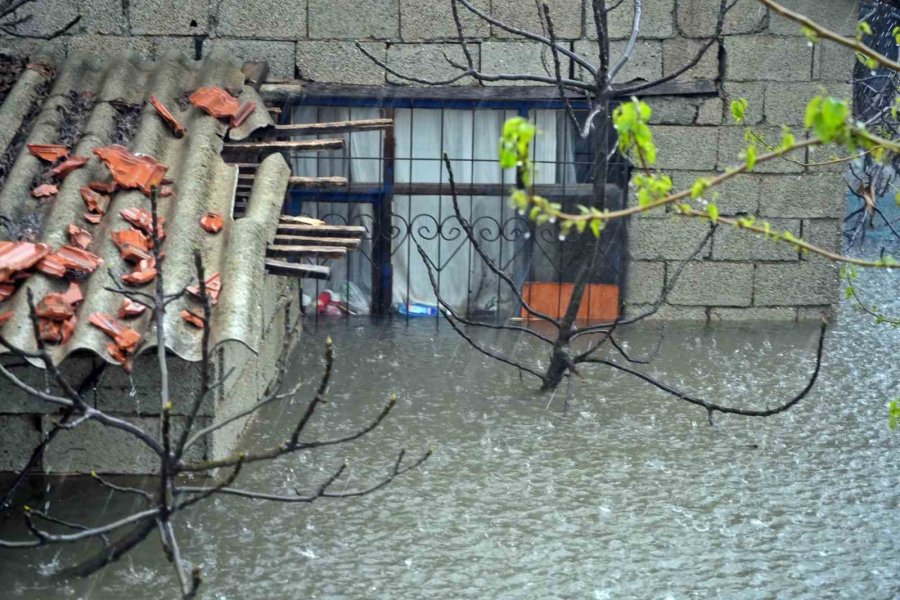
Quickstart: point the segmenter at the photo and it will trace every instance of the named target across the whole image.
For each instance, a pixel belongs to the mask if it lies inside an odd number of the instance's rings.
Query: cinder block
[[[854,35],[859,13],[858,3],[854,0],[782,0],[780,3],[787,8],[808,17],[823,26],[843,35]],[[769,26],[770,31],[776,34],[802,36],[802,25],[772,12],[770,17]]]
[[[736,308],[714,307],[709,310],[709,318],[711,322],[726,321],[795,321],[797,317],[796,309],[783,307],[756,307]]]
[[[150,37],[134,37],[103,35],[77,35],[71,37],[68,44],[68,53],[73,54],[88,54],[96,56],[114,57],[128,50],[132,51],[149,60],[154,57],[154,39]]]
[[[845,47],[832,43],[824,42],[815,45],[813,67],[813,78],[818,80],[833,81],[848,81],[853,75],[854,66],[857,60],[853,51]]]
[[[44,40],[6,37],[0,38],[0,52],[13,56],[24,57],[30,57],[39,54],[49,56],[56,59],[63,59],[67,53],[68,43],[70,38],[67,36],[61,36],[52,40]]]
[[[838,278],[839,268],[835,263],[813,262],[799,262],[797,263],[767,264],[757,265],[754,302],[755,306],[774,306],[823,305],[838,301]]]
[[[694,124],[697,118],[700,103],[699,99],[691,97],[648,97],[643,100],[648,103],[652,110],[650,121],[651,125],[689,125]]]
[[[661,39],[675,36],[674,17],[675,0],[656,0],[643,3],[638,36],[642,39]],[[613,40],[629,38],[632,30],[634,14],[634,2],[624,2],[607,14],[607,26],[609,30],[609,39]],[[591,39],[597,39],[598,37],[589,2],[585,28],[587,37]]]
[[[398,0],[309,0],[308,22],[309,38],[314,39],[342,39],[347,40],[370,39],[395,39],[399,37],[399,7]]]
[[[169,50],[174,49],[184,55],[192,59],[196,59],[197,55],[197,51],[195,39],[191,36],[149,36],[141,39],[152,41],[152,58],[157,59],[162,58]],[[201,58],[204,51],[208,51],[210,46],[205,43],[201,48]]]
[[[456,40],[458,34],[452,14],[451,2],[447,0],[400,0],[400,36],[405,41]],[[490,24],[458,3],[458,12],[466,38],[487,38],[490,34]],[[475,0],[470,3],[485,14],[490,15],[490,0]]]
[[[677,281],[668,297],[668,302],[677,305],[706,306],[751,306],[753,294],[753,265],[744,263],[723,263],[704,261],[700,262],[692,261],[686,265],[676,281],[677,265],[672,263],[667,266],[667,286]]]
[[[722,83],[725,94],[726,112],[726,123],[732,125],[736,124],[731,115],[731,103],[742,98],[747,100],[748,104],[744,116],[743,126],[754,125],[762,122],[764,115],[764,95],[767,84],[763,82],[750,82],[746,83],[726,81]]]
[[[87,34],[94,34],[113,35],[126,33],[125,26],[127,22],[125,15],[123,1],[119,0],[78,0],[78,9],[81,19],[76,26],[76,31]]]
[[[717,159],[717,135],[718,128],[705,127],[658,126],[653,128],[654,140],[657,147],[657,167],[661,169],[686,170],[715,170]]]
[[[159,472],[159,457],[134,435],[122,430],[103,425],[95,421],[88,421],[74,429],[60,432],[46,449],[44,457],[44,468],[57,473],[86,472],[93,470],[99,473],[125,474]],[[157,417],[144,418],[124,417],[128,421],[154,436],[159,430],[159,421]],[[185,457],[189,460],[199,460],[206,456],[205,444],[197,444],[190,449]],[[177,439],[185,424],[184,417],[172,418],[173,439]],[[45,431],[53,427],[57,417],[44,417],[42,423]],[[208,419],[199,419],[198,428],[209,424]]]
[[[760,215],[765,217],[818,218],[838,218],[843,216],[846,190],[846,186],[840,176],[832,173],[806,174],[781,177],[764,177],[761,182]]]
[[[615,83],[624,83],[638,79],[649,81],[662,77],[663,53],[663,47],[661,41],[639,39],[636,43],[630,58],[614,78]],[[618,60],[625,53],[627,41],[610,41],[610,48],[611,64]]]
[[[736,81],[808,81],[811,77],[812,51],[805,38],[781,37],[754,34],[752,35],[730,36],[726,38],[724,44],[726,56],[725,73],[727,80]]]
[[[843,225],[843,219],[804,219],[802,226],[802,237],[805,241],[831,252],[840,252],[842,247],[842,238],[841,233]],[[801,255],[803,260],[818,261],[825,261],[829,259],[810,253]]]
[[[352,42],[301,41],[296,44],[296,62],[300,79],[321,82],[380,85],[385,83],[385,72],[355,47]],[[382,60],[386,60],[386,45],[382,43],[365,43],[364,45],[368,51]]]
[[[128,7],[129,21],[132,34],[140,35],[144,34],[155,35],[203,34],[208,32],[208,21],[209,5],[208,0],[142,0],[138,2],[129,2]]]
[[[723,225],[718,228],[714,237],[712,256],[713,260],[755,260],[778,261],[795,261],[799,259],[797,250],[787,243],[766,238],[762,235],[750,231],[738,229],[732,226]],[[781,232],[788,231],[799,238],[801,232],[801,225],[799,220],[793,219],[772,219],[768,221],[775,232]]]
[[[260,61],[264,60],[268,63],[271,77],[292,78],[294,74],[295,56],[295,42],[222,38],[218,38],[207,42],[213,47],[223,47],[238,58],[244,61]]]
[[[705,322],[708,320],[707,309],[703,307],[679,306],[675,306],[664,304],[657,309],[654,313],[646,317],[645,321],[649,322],[664,321],[680,321]],[[637,316],[641,316],[653,309],[653,304],[636,305],[626,305],[624,312],[626,318],[632,318]]]
[[[307,33],[307,2],[303,0],[294,0],[287,2],[280,0],[225,0],[218,3],[217,22],[217,33],[222,36],[231,37],[298,40],[305,38]]]
[[[491,0],[491,15],[505,24],[537,33],[541,33],[546,31],[543,21],[543,15],[534,2],[523,3],[519,0]],[[583,13],[582,0],[545,0],[549,10],[554,27],[555,36],[559,39],[576,39],[582,37],[582,27]],[[519,38],[518,35],[508,32],[497,26],[492,26],[492,37],[499,38]]]
[[[665,283],[665,262],[657,262],[632,260],[627,263],[625,286],[626,293],[625,300],[627,304],[652,304],[658,300],[663,291]]]
[[[663,41],[663,74],[668,75],[679,70],[691,62],[701,51],[707,42],[703,40],[680,38],[671,38]],[[719,79],[719,73],[718,43],[712,43],[705,51],[697,64],[687,71],[677,77],[675,81],[712,80]]]
[[[750,144],[745,138],[745,127],[717,127],[719,137],[718,168],[723,171],[743,163],[739,156]],[[800,173],[804,168],[807,157],[806,149],[798,149],[784,157],[777,157],[764,162],[758,162],[755,167],[753,173]],[[753,132],[759,136],[764,143],[774,147],[779,144],[783,133],[780,128],[766,127],[754,127]],[[759,156],[769,151],[757,140]],[[804,139],[804,134],[798,131],[795,135],[798,140]]]
[[[640,219],[629,222],[629,249],[632,258],[642,260],[682,260],[690,258],[699,247],[709,231],[709,225],[704,221],[685,218],[671,218],[669,219]],[[695,258],[705,258],[709,255],[710,241],[705,246]]]
[[[720,6],[720,0],[679,0],[677,10],[677,22],[680,34],[686,37],[702,38],[714,36],[718,13]],[[723,34],[728,35],[741,34],[759,31],[765,26],[766,8],[756,0],[738,0],[726,15],[723,27]]]
[[[548,49],[546,52],[547,65],[550,70],[549,75],[542,60],[542,51],[547,47],[535,42],[507,41],[492,41],[481,43],[481,52],[482,72],[486,74],[519,74],[534,75],[544,77],[553,76],[552,57]],[[540,82],[526,81],[500,81],[495,85],[540,85]]]
[[[836,310],[834,305],[824,305],[822,306],[804,306],[796,308],[797,316],[797,321],[810,321],[821,322],[823,318],[827,321],[832,322],[835,316]]]
[[[425,80],[446,82],[458,76],[461,72],[446,60],[445,55],[457,64],[465,66],[466,60],[462,47],[457,44],[393,44],[388,47],[387,54],[387,64],[398,72]],[[478,42],[468,44],[469,51],[474,61],[476,68],[480,68],[480,50]],[[417,84],[388,73],[387,78],[388,82],[409,85]],[[475,80],[469,76],[452,83],[456,85],[471,85]]]
[[[701,125],[720,125],[723,121],[723,113],[724,105],[721,98],[716,97],[707,99],[701,103],[696,120],[696,124]]]
[[[766,120],[770,125],[780,125],[784,124],[798,126],[803,124],[807,105],[812,98],[822,94],[834,96],[839,98],[850,99],[851,89],[849,84],[842,82],[804,82],[800,83],[781,83],[769,85],[766,90],[764,111]]]
[[[0,471],[16,471],[22,468],[28,460],[33,449],[40,443],[41,434],[32,415],[0,415],[0,461]]]

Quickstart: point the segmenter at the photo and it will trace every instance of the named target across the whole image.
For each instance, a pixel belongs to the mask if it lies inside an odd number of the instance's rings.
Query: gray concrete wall
[[[200,409],[198,428],[223,419],[249,407],[261,397],[276,374],[276,364],[281,354],[286,323],[295,325],[300,317],[297,280],[266,276],[267,291],[262,310],[265,325],[260,342],[260,351],[255,354],[239,343],[227,343],[216,351],[213,362],[214,380],[231,371],[225,382]],[[88,422],[75,430],[60,433],[45,453],[41,468],[51,472],[146,473],[158,470],[157,458],[130,434]],[[90,402],[107,413],[139,424],[150,432],[158,431],[160,419],[159,380],[158,362],[154,351],[138,357],[131,376],[115,365],[107,367],[99,384],[87,395]],[[0,472],[20,469],[27,461],[31,450],[60,418],[53,406],[30,397],[4,379],[0,380]],[[173,427],[176,432],[183,426],[201,377],[200,365],[172,357],[168,362],[170,395],[173,400]],[[218,431],[205,442],[198,444],[190,455],[194,459],[223,457],[234,451],[248,419],[241,419]],[[101,359],[91,356],[70,356],[63,364],[63,369],[70,381],[78,383]],[[22,379],[35,387],[62,394],[55,383],[48,380],[43,370],[17,367],[13,370]],[[5,365],[22,362],[7,356],[0,358]]]
[[[225,46],[247,60],[266,59],[275,77],[353,84],[397,83],[353,47],[356,40],[400,69],[408,69],[423,77],[441,78],[453,73],[441,54],[458,55],[448,0],[77,0],[41,0],[51,8],[27,26],[35,33],[44,33],[81,11],[83,21],[68,35],[51,42],[59,54],[76,51],[110,52],[129,47],[152,57],[173,46],[192,54],[196,47]],[[726,22],[723,44],[716,43],[694,69],[677,79],[716,80],[718,93],[702,97],[651,97],[660,155],[659,166],[672,174],[677,185],[688,185],[697,177],[721,171],[735,163],[743,144],[743,128],[728,123],[729,101],[741,97],[749,99],[748,124],[777,141],[781,124],[801,125],[805,101],[824,86],[832,93],[847,96],[854,54],[830,44],[811,47],[796,25],[769,12],[755,0],[739,0]],[[736,232],[722,230],[689,268],[660,316],[686,319],[808,318],[833,305],[838,299],[837,271],[833,265]],[[839,174],[844,164],[813,168],[801,164],[831,158],[831,151],[797,155],[798,162],[778,161],[759,166],[755,173],[738,178],[723,188],[719,205],[723,215],[752,214],[831,249],[838,248],[844,189]],[[682,67],[713,33],[719,0],[646,0],[637,51],[619,79],[660,77]],[[630,311],[639,311],[652,301],[704,234],[701,224],[676,222],[663,212],[634,219],[629,228],[630,267],[625,298]],[[539,46],[466,15],[472,55],[483,71],[503,70],[544,74]],[[590,0],[548,0],[559,38],[576,50],[592,56],[596,37],[586,10]],[[840,32],[852,33],[857,13],[855,0],[784,0],[785,4]],[[516,26],[540,28],[531,0],[475,0],[476,6]],[[613,51],[620,51],[630,30],[631,2],[627,0],[609,16]],[[33,40],[0,38],[0,44],[22,53],[36,46]]]

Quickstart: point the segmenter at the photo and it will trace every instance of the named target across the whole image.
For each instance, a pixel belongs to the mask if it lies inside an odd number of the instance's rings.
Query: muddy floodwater
[[[791,411],[765,420],[719,415],[711,428],[703,411],[680,402],[631,377],[601,368],[583,371],[585,380],[564,384],[553,397],[534,393],[535,383],[474,353],[448,326],[429,319],[371,324],[368,320],[321,322],[307,331],[293,366],[305,392],[259,416],[247,434],[248,449],[283,440],[300,414],[319,373],[321,346],[326,335],[332,335],[338,353],[329,403],[319,413],[309,437],[352,431],[374,416],[393,391],[400,402],[382,427],[352,446],[297,456],[245,469],[242,486],[280,493],[311,489],[346,459],[350,471],[333,489],[357,490],[387,473],[401,447],[413,458],[431,447],[435,453],[427,463],[377,493],[357,499],[319,501],[311,505],[284,505],[221,497],[192,510],[179,524],[183,555],[202,566],[205,583],[201,597],[213,599],[344,598],[566,598],[891,599],[900,597],[899,433],[888,430],[886,402],[898,396],[900,333],[845,311],[828,335],[822,376],[811,394]],[[745,406],[771,406],[803,389],[814,363],[817,325],[805,324],[667,325],[656,359],[643,369],[670,383],[720,402]],[[154,537],[131,555],[88,581],[57,581],[54,571],[86,551],[83,546],[0,554],[0,597],[49,600],[67,598],[144,600],[174,597],[175,581]],[[69,479],[56,486],[47,501],[59,517],[76,520],[119,514],[134,506],[87,482]],[[479,337],[493,348],[535,360],[547,360],[520,336],[487,332]],[[622,334],[631,352],[640,356],[656,350],[660,329],[645,327]]]

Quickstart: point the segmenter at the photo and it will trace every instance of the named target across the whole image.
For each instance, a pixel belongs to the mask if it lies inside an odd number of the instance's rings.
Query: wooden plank
[[[492,101],[551,101],[560,99],[558,89],[554,86],[385,86],[293,82],[289,83],[263,84],[261,92],[264,98],[280,102],[289,98],[302,97],[307,104],[314,104],[317,97],[357,99],[364,100],[380,99],[391,100],[454,100],[475,102]],[[709,95],[717,93],[714,80],[698,80],[694,81],[666,81],[639,92],[640,96],[697,95]],[[627,95],[627,89],[642,82],[616,84],[612,87],[614,95],[620,90],[626,90],[621,96]],[[570,99],[584,101],[584,95],[573,91],[566,94]]]
[[[312,245],[335,246],[342,246],[351,249],[357,248],[361,242],[360,238],[325,237],[302,235],[277,235],[273,242],[278,245]]]
[[[258,92],[268,76],[269,68],[267,61],[252,61],[243,63],[242,71],[245,77],[246,82]]]
[[[311,235],[324,237],[329,236],[349,237],[355,234],[361,236],[365,234],[365,228],[360,226],[336,226],[332,225],[314,226],[280,222],[277,229],[277,233],[283,235]]]
[[[292,188],[315,189],[347,187],[348,183],[347,177],[317,177],[291,176],[288,181],[288,187]],[[247,173],[238,175],[238,189],[251,189],[255,180],[255,174]]]
[[[347,252],[347,248],[338,246],[311,246],[289,245],[272,245],[267,248],[266,256],[280,256],[318,258],[342,258],[346,256]]]
[[[590,198],[593,194],[592,184],[536,184],[533,189],[534,194],[550,198]],[[398,183],[394,184],[393,192],[395,196],[402,195],[450,195],[450,187],[448,183]],[[456,183],[456,189],[458,196],[507,196],[513,189],[513,184],[484,184]],[[607,193],[613,193],[618,189],[613,186],[607,186]],[[349,191],[354,191],[352,185]]]
[[[303,215],[282,215],[278,218],[283,222],[305,225],[319,226],[326,225],[325,221],[315,218]]]
[[[306,278],[324,280],[330,279],[331,271],[329,267],[321,265],[298,264],[276,259],[266,258],[265,264],[267,271],[272,274],[300,278]]]
[[[393,119],[368,119],[363,120],[297,124],[277,125],[253,132],[252,137],[256,139],[269,139],[288,136],[333,134],[351,132],[380,131],[393,127]]]
[[[241,150],[250,151],[273,150],[312,151],[320,151],[344,148],[344,140],[340,139],[327,139],[325,140],[291,141],[238,142],[230,142],[225,144],[225,150]]]

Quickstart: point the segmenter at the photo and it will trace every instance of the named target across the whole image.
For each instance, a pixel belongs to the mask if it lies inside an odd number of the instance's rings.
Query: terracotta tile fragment
[[[212,306],[216,304],[221,290],[221,278],[220,273],[216,272],[205,280],[205,286],[206,292],[210,298]],[[198,283],[197,285],[188,286],[186,289],[188,293],[200,299],[200,287]]]
[[[15,291],[15,285],[7,283],[2,283],[0,286],[0,302],[7,300]]]
[[[94,213],[85,213],[83,216],[85,220],[93,224],[98,224],[102,221],[103,215]]]
[[[42,341],[53,344],[64,344],[68,342],[74,332],[77,322],[77,317],[73,316],[65,320],[59,321],[55,321],[47,319],[39,319],[38,324],[39,335]]]
[[[188,323],[193,326],[200,329],[204,329],[204,322],[202,317],[186,309],[183,309],[180,314],[183,319]]]
[[[144,305],[126,297],[120,305],[118,311],[118,317],[121,319],[128,319],[137,317],[144,313],[148,308]]]
[[[114,317],[104,313],[94,312],[89,315],[89,322],[102,331],[114,341],[117,346],[127,352],[131,352],[136,349],[142,338],[139,333]]]
[[[96,148],[93,151],[109,169],[114,179],[120,187],[130,189],[138,188],[146,195],[150,194],[152,188],[160,186],[168,167],[161,164],[151,157],[133,154],[123,146],[117,144],[106,147]]]
[[[90,252],[74,246],[65,245],[41,260],[37,267],[40,271],[51,276],[64,277],[68,272],[80,277],[94,272],[104,262],[102,258]],[[62,273],[59,272],[62,266]]]
[[[151,241],[145,233],[133,228],[121,230],[111,232],[110,236],[113,242],[121,251],[123,247],[130,245],[146,252],[151,248]]]
[[[67,233],[70,244],[82,249],[87,250],[93,240],[92,235],[86,230],[81,228],[74,224],[69,224],[67,228]]]
[[[31,193],[33,197],[38,198],[43,198],[55,196],[58,192],[58,187],[53,184],[41,184],[33,189]]]
[[[201,227],[206,231],[214,234],[220,232],[224,226],[224,222],[220,213],[214,212],[207,212],[200,220]]]
[[[45,319],[53,321],[64,321],[74,315],[74,308],[63,298],[62,294],[56,293],[49,293],[35,306],[35,313],[41,319]]]
[[[237,114],[240,107],[239,101],[221,87],[211,86],[198,88],[189,98],[190,102],[196,107],[217,118],[230,118]]]
[[[152,236],[152,216],[151,212],[142,208],[132,207],[120,210],[120,216],[134,226],[142,231],[149,236]],[[166,237],[164,226],[166,217],[158,216],[157,220],[160,229],[158,237],[162,240]]]
[[[7,311],[0,314],[0,325],[2,325],[9,321],[14,315],[14,311]]]
[[[89,186],[81,186],[80,191],[81,195],[87,207],[90,212],[101,216],[106,214],[106,210],[110,201],[109,197],[100,193]]]
[[[39,272],[52,277],[63,278],[66,274],[66,267],[62,260],[54,254],[50,254],[45,257],[37,264],[36,268]]]
[[[255,111],[257,106],[256,103],[251,101],[243,104],[231,118],[230,123],[231,127],[240,127],[251,114]]]
[[[51,249],[49,245],[41,243],[1,241],[0,246],[0,283],[12,280],[17,273],[33,267],[49,254]]]
[[[85,157],[73,155],[50,171],[52,174],[60,179],[64,179],[71,172],[83,166],[89,161],[89,157]]]
[[[140,260],[137,266],[133,271],[122,276],[123,281],[131,285],[142,285],[153,281],[157,275],[157,270],[155,267],[155,261],[151,255],[150,259],[146,259]]]
[[[79,285],[77,282],[70,282],[69,286],[65,292],[60,295],[69,305],[74,307],[83,302],[84,298]]]
[[[92,181],[87,186],[92,190],[101,194],[109,195],[113,193],[118,190],[118,185],[115,181],[107,182],[96,181]]]
[[[172,114],[155,96],[152,95],[148,98],[150,103],[161,117],[168,125],[176,138],[182,138],[186,133],[186,129]]]
[[[66,146],[53,144],[28,144],[27,147],[30,153],[34,156],[46,162],[50,163],[54,162],[69,155],[69,151]]]

